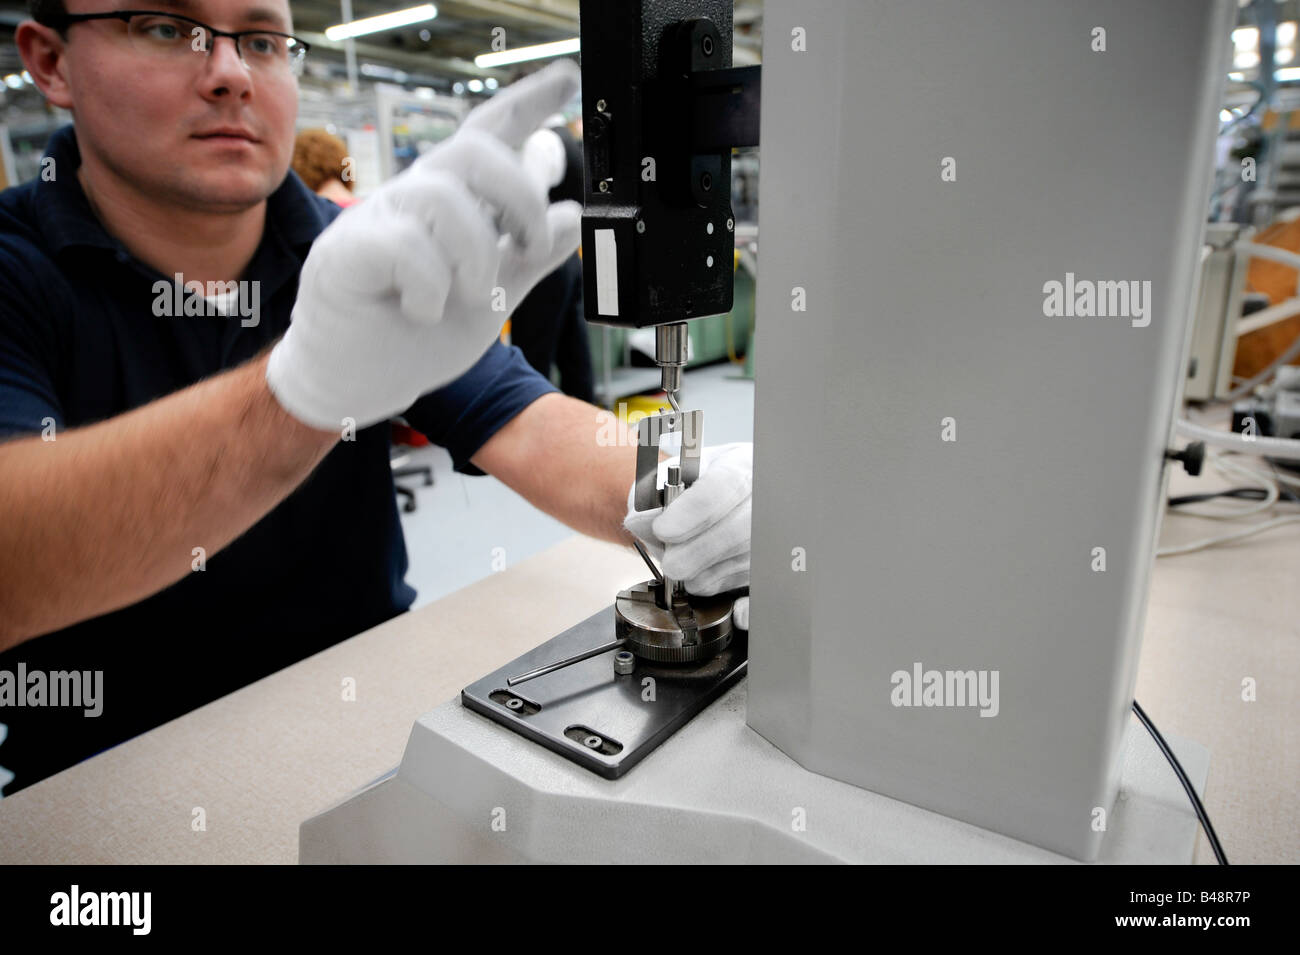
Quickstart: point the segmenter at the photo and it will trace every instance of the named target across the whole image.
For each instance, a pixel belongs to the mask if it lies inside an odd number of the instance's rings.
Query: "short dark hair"
[[[46,25],[51,25],[61,20],[67,13],[65,3],[61,0],[28,0],[29,15],[37,22]]]

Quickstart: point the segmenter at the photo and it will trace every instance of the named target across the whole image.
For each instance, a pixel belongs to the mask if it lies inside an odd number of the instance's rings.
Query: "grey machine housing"
[[[1095,859],[1117,791],[1121,740],[1129,722],[1174,409],[1180,400],[1221,93],[1236,5],[1229,0],[1098,0],[1084,4],[1035,0],[800,3],[768,0],[764,18],[752,588],[747,724],[806,768],[1083,860]],[[894,673],[926,670],[999,673],[999,711],[984,718],[975,706],[896,706]],[[1147,314],[1052,316],[1048,282],[1084,295],[1082,282],[1137,282]]]

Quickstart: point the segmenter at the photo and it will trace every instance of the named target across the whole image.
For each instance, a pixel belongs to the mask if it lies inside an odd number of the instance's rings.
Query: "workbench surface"
[[[299,823],[397,765],[414,719],[457,694],[462,687],[611,603],[617,590],[645,577],[645,567],[632,549],[576,537],[427,606],[387,622],[0,801],[0,863],[296,863]],[[1300,863],[1300,840],[1295,793],[1300,790],[1300,706],[1300,560],[1300,524],[1199,553],[1158,559],[1154,573],[1136,695],[1162,732],[1200,741],[1211,753],[1207,806],[1231,862]],[[1165,518],[1162,544],[1179,543],[1232,531],[1242,522],[1217,522],[1171,514]],[[1180,473],[1171,480],[1171,494],[1225,486],[1216,476],[1194,480]],[[1259,687],[1257,702],[1242,702],[1241,683],[1252,676]],[[196,806],[205,811],[206,831],[191,828]],[[344,679],[355,679],[355,702],[344,701]],[[1214,862],[1202,834],[1196,861]]]

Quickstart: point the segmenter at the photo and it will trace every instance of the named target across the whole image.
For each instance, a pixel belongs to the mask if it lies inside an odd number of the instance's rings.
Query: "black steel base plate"
[[[747,660],[747,632],[736,629],[731,644],[712,659],[699,664],[679,665],[659,664],[638,660],[632,674],[618,675],[613,670],[613,650],[510,688],[506,679],[609,642],[614,639],[614,609],[612,605],[463,689],[461,700],[465,706],[611,780],[622,775],[745,675]]]

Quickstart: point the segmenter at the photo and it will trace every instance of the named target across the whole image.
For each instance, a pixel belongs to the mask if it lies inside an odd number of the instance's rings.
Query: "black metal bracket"
[[[581,0],[584,131],[584,191],[583,246],[585,311],[589,322],[632,327],[659,325],[731,310],[734,219],[731,206],[731,149],[759,144],[760,67],[732,68],[732,0]]]
[[[701,151],[758,146],[761,96],[761,66],[750,66],[693,73],[690,78],[693,103],[691,132],[694,149]]]

